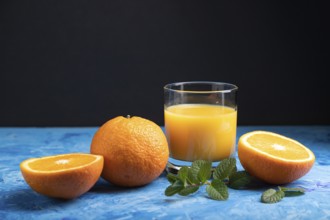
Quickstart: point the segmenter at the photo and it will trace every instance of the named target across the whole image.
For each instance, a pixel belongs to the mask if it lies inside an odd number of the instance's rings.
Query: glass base
[[[188,161],[183,161],[174,159],[170,157],[167,164],[166,169],[166,170],[168,173],[177,174],[181,167],[186,166],[190,167],[192,164],[192,162]],[[214,168],[221,162],[219,161],[215,161],[217,162],[212,162],[212,168]]]

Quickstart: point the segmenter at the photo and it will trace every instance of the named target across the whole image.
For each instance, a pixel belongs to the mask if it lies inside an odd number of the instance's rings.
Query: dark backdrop
[[[329,93],[327,87],[326,73],[329,73],[329,57],[326,47],[328,26],[327,8],[316,1],[294,3],[237,1],[197,1],[159,0],[63,1],[17,1],[1,0],[0,8],[0,126],[97,126],[109,119],[118,115],[136,115],[151,119],[161,125],[163,124],[163,86],[169,82],[199,80],[231,82],[239,86],[239,124],[330,124],[329,109]]]

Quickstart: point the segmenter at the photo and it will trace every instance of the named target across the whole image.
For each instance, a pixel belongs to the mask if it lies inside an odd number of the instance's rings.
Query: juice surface
[[[237,118],[237,112],[235,109],[223,106],[200,104],[182,104],[171,106],[165,109],[165,123],[166,135],[168,140],[171,157],[178,160],[191,161],[199,159],[214,161],[218,161],[231,156],[235,150]]]

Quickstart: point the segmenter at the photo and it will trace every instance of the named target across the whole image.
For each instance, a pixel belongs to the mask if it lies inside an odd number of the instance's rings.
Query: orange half
[[[302,144],[295,140],[275,133],[264,131],[253,131],[241,136],[238,143],[238,155],[242,165],[249,173],[269,183],[276,184],[282,184],[291,182],[305,175],[313,166],[315,159],[313,152]]]
[[[79,153],[73,153],[71,154],[66,154],[37,158],[33,158],[23,161],[20,165],[21,172],[25,180],[33,190],[41,194],[52,197],[70,199],[77,197],[88,191],[96,182],[99,178],[103,168],[103,156]]]

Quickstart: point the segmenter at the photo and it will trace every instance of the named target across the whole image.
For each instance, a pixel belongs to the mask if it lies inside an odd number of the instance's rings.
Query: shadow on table
[[[96,193],[126,193],[131,191],[135,191],[136,189],[145,187],[146,186],[134,187],[122,187],[114,185],[101,178],[100,178],[96,184],[91,188],[89,192]]]
[[[127,193],[132,192],[138,188],[143,188],[143,186],[141,187],[128,188],[115,186],[104,180],[100,178],[96,184],[87,192],[79,197],[75,199],[70,200],[51,198],[37,193],[30,188],[27,188],[10,191],[2,195],[0,199],[0,210],[2,209],[10,211],[41,211],[45,210],[49,211],[51,210],[55,211],[66,206],[71,205],[85,199],[90,199],[95,197],[95,194],[100,194],[123,193]]]
[[[75,200],[71,200],[57,199],[44,196],[35,192],[31,189],[29,188],[25,188],[27,189],[22,189],[15,191],[8,192],[5,196],[2,197],[2,201],[0,203],[0,207],[6,209],[4,210],[19,211],[33,211],[33,212],[37,211],[50,210],[54,209],[54,210],[59,206],[63,207],[70,204]]]

